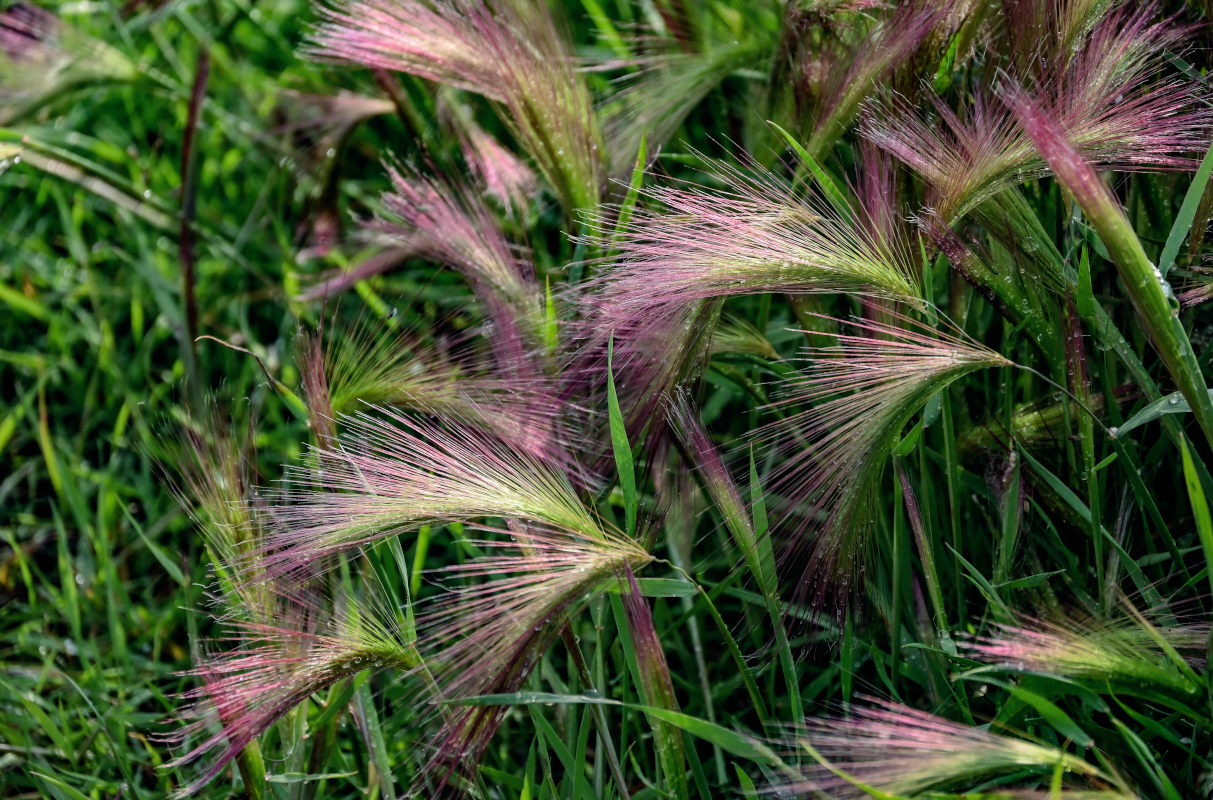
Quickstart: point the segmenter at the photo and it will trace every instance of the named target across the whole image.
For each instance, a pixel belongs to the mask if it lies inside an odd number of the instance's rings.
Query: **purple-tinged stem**
[[[196,207],[197,183],[197,154],[195,145],[199,118],[206,91],[210,70],[209,51],[203,49],[199,56],[189,103],[182,152],[181,176],[183,181],[179,241],[179,254],[181,262],[183,301],[185,309],[186,339],[185,359],[193,397],[197,397],[199,376],[196,352],[196,339],[198,335],[198,311],[196,293],[196,255],[194,247],[193,226]]]
[[[648,605],[641,593],[639,585],[631,569],[626,568],[628,591],[623,598],[629,632],[633,644],[638,670],[637,678],[645,703],[654,707],[677,712],[679,707],[674,691],[666,657]],[[689,798],[689,791],[686,776],[686,758],[681,731],[668,723],[650,716],[659,762],[666,779],[678,798]]]
[[[1178,316],[1179,304],[1160,271],[1148,258],[1123,209],[1092,167],[1078,153],[1054,118],[1020,87],[1007,84],[1003,91],[1007,103],[1058,179],[1071,193],[1108,249],[1132,303],[1151,341],[1171,376],[1189,403],[1208,443],[1213,447],[1213,402],[1189,338]]]

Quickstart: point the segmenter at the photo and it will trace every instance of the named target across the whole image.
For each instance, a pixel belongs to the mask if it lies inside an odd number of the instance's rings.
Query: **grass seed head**
[[[802,771],[804,779],[786,788],[796,793],[817,793],[834,798],[866,798],[877,792],[900,796],[914,796],[931,788],[971,788],[987,777],[1014,770],[1033,770],[1046,775],[1063,763],[1066,772],[1097,779],[1106,779],[1100,769],[1061,749],[959,723],[893,702],[873,701],[853,708],[848,717],[809,719],[797,733],[792,744],[808,757]]]
[[[904,316],[891,315],[892,322],[856,321],[856,333],[836,336],[837,345],[811,350],[807,372],[790,380],[786,398],[772,405],[779,408],[808,406],[756,431],[757,436],[785,457],[770,488],[783,511],[782,527],[792,538],[785,559],[802,569],[795,595],[820,604],[832,590],[837,602],[844,602],[866,558],[866,549],[881,478],[903,427],[929,398],[962,376],[979,369],[1011,365],[1007,359],[955,330],[951,333],[935,331]]]

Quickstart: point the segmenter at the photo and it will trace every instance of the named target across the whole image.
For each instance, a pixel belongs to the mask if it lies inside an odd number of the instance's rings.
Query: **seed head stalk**
[[[1209,445],[1213,448],[1213,403],[1190,340],[1178,317],[1178,303],[1158,268],[1149,259],[1122,208],[1091,166],[1083,160],[1055,120],[1021,88],[1013,87],[1006,91],[1008,103],[1050,167],[1077,202],[1105,245],[1128,293],[1130,300],[1150,339],[1175,383],[1188,401]]]
[[[670,421],[699,473],[705,488],[721,512],[727,529],[741,553],[746,566],[757,584],[774,631],[792,718],[797,721],[804,716],[799,680],[787,635],[775,575],[775,561],[766,529],[755,529],[739,491],[718,452],[692,410],[685,395],[680,395],[668,410]]]
[[[1174,295],[1154,264],[1149,259],[1123,211],[1101,183],[1096,196],[1086,200],[1076,195],[1077,199],[1111,255],[1135,309],[1171,376],[1189,403],[1207,441],[1213,447],[1213,402],[1188,335],[1177,315],[1178,303],[1173,303]]]
[[[1086,482],[1090,517],[1089,524],[1094,553],[1097,582],[1103,586],[1110,585],[1105,580],[1105,567],[1100,502],[1099,477],[1095,470],[1096,463],[1094,445],[1094,416],[1088,413],[1079,416],[1079,426],[1083,476]],[[1076,304],[1070,299],[1066,314],[1066,334],[1068,370],[1074,393],[1082,398],[1086,405],[1093,403],[1085,360],[1082,330],[1080,326]],[[1112,595],[1106,590],[1104,596],[1105,608]]]
[[[603,749],[612,777],[622,800],[630,800],[630,795],[620,762],[616,753],[612,735],[601,704],[591,702],[589,706],[595,725],[602,740]],[[572,658],[586,692],[596,692],[593,677],[575,636],[567,623],[561,630],[561,638]]]

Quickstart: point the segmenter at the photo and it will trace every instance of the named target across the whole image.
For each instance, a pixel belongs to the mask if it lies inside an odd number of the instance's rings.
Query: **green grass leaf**
[[[1186,398],[1179,392],[1174,392],[1148,404],[1140,410],[1116,429],[1117,437],[1123,437],[1127,432],[1159,419],[1165,415],[1172,414],[1189,413],[1192,409]]]
[[[625,515],[625,529],[628,533],[635,534],[639,505],[633,456],[620,406],[613,376],[613,336],[608,345],[608,407],[610,434],[620,486],[623,496]]]
[[[766,123],[775,130],[792,149],[801,161],[794,180],[794,185],[802,183],[806,180],[805,172],[812,176],[822,191],[827,201],[841,219],[855,221],[855,213],[849,195],[833,177],[804,147],[795,136],[773,121]]]
[[[1184,478],[1195,521],[1195,525],[1205,559],[1206,575],[1213,589],[1213,516],[1210,512],[1210,507],[1200,480],[1188,445],[1185,440],[1181,440],[1181,454]]]
[[[1180,208],[1175,217],[1158,262],[1159,269],[1164,278],[1174,266],[1181,246],[1190,233],[1202,197],[1213,174],[1213,147],[1212,145],[1203,158],[1184,197]]]

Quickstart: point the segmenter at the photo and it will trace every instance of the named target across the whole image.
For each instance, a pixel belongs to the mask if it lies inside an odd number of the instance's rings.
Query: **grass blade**
[[[1183,242],[1190,234],[1197,211],[1213,171],[1213,146],[1211,146],[1202,160],[1185,195],[1180,208],[1176,215],[1159,260],[1159,269],[1164,278],[1175,265],[1176,259]]]

